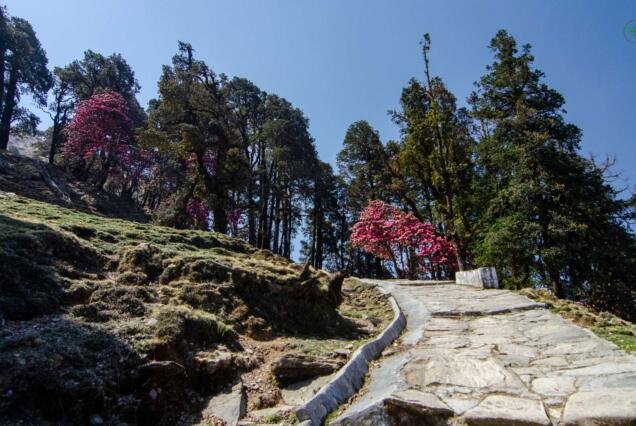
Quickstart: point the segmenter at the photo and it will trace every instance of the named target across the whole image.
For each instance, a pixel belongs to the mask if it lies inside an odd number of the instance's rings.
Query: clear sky
[[[179,40],[191,42],[200,57],[216,71],[248,78],[264,90],[284,96],[308,115],[321,159],[334,162],[349,123],[364,118],[380,131],[383,141],[398,137],[397,128],[391,123],[386,110],[397,108],[400,92],[410,77],[422,77],[422,61],[418,44],[424,32],[432,34],[432,71],[441,76],[462,104],[492,58],[486,46],[496,31],[504,27],[521,43],[532,43],[537,66],[546,73],[548,83],[565,95],[568,120],[583,128],[582,153],[615,155],[626,179],[622,186],[636,185],[636,42],[627,41],[623,30],[628,22],[636,19],[636,1],[467,1],[273,0],[181,1],[169,0],[4,0],[10,14],[30,20],[48,54],[50,64],[62,66],[82,56],[84,50],[91,49],[104,54],[120,52],[132,66],[141,85],[140,101],[144,106],[156,93],[156,84],[162,65],[169,63]]]

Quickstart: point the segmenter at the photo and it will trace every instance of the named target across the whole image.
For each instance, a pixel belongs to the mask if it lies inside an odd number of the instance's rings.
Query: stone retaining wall
[[[296,409],[295,413],[303,426],[319,426],[327,414],[335,409],[355,393],[362,385],[371,361],[379,357],[383,350],[400,335],[406,324],[406,319],[395,299],[391,297],[389,298],[394,314],[394,318],[390,325],[376,338],[357,349],[347,363],[340,370],[331,381],[324,386],[317,394],[304,404]]]

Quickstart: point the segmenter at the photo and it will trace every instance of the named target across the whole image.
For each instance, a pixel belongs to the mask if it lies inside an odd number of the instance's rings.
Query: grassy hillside
[[[4,319],[0,334],[0,422],[59,420],[83,423],[96,415],[110,423],[176,424],[194,422],[206,398],[243,375],[245,381],[253,376],[264,383],[247,392],[251,409],[275,405],[281,394],[267,369],[272,358],[289,351],[326,354],[338,348],[355,346],[383,327],[392,315],[386,299],[367,288],[341,293],[342,278],[291,263],[287,259],[212,232],[173,229],[90,214],[0,191],[0,314]]]

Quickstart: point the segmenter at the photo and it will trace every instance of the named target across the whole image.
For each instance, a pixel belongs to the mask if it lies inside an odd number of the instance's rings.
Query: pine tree
[[[419,194],[417,198],[421,207],[417,211],[421,210],[428,211],[429,220],[440,223],[440,227],[456,246],[457,265],[461,271],[469,265],[468,246],[472,237],[470,194],[469,188],[474,178],[473,158],[474,142],[470,133],[471,121],[465,108],[457,108],[455,98],[439,77],[432,77],[429,66],[430,37],[426,33],[422,42],[422,48],[425,67],[424,82],[412,79],[402,92],[401,99],[401,110],[394,113],[394,120],[401,126],[404,138],[400,147],[399,158],[400,169],[406,180],[412,182],[413,190]]]
[[[577,127],[564,121],[564,97],[546,84],[542,72],[534,68],[529,45],[524,45],[520,53],[514,39],[505,31],[500,31],[489,44],[496,60],[477,84],[477,91],[471,95],[472,115],[479,122],[482,137],[478,147],[480,169],[484,170],[481,185],[485,190],[485,208],[479,222],[479,243],[475,249],[478,263],[496,265],[507,284],[515,287],[540,284],[551,287],[557,296],[578,298],[605,309],[611,308],[629,317],[633,315],[633,287],[634,237],[624,225],[625,205],[617,200],[615,191],[604,181],[602,172],[592,161],[584,159],[578,154],[581,132]]]
[[[9,17],[4,7],[0,6],[0,149],[6,149],[7,147],[12,126],[23,124],[25,128],[38,119],[31,113],[19,106],[20,96],[26,93],[30,94],[36,103],[41,106],[46,105],[46,96],[52,84],[52,77],[47,68],[47,59],[46,54],[39,41],[34,30],[29,22],[21,18],[15,17]]]

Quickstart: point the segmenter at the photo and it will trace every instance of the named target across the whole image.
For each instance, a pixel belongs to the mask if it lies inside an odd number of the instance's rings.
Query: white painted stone
[[[503,395],[491,395],[486,398],[476,407],[468,411],[463,415],[463,419],[469,424],[484,425],[538,425],[536,426],[550,425],[550,421],[548,418],[541,401],[507,396]]]
[[[455,277],[455,282],[459,284],[464,284],[487,289],[495,289],[499,288],[497,273],[494,267],[484,267],[473,270],[463,271],[457,271]]]

